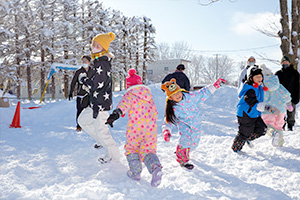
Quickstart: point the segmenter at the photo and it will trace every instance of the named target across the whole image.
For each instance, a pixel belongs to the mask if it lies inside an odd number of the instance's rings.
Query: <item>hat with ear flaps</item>
[[[173,78],[169,81],[168,81],[161,85],[161,89],[165,91],[167,96],[167,101],[169,98],[169,97],[178,92],[181,91],[187,92],[187,91],[183,89],[182,90],[178,84],[177,86],[176,80],[177,79]]]
[[[253,78],[256,74],[257,75],[261,74],[263,78],[262,68],[261,70],[258,66],[254,66],[250,67],[247,71],[247,79],[248,83],[249,83],[255,88],[257,88],[259,85],[258,84],[253,82]],[[268,87],[264,86],[263,89],[265,91],[269,90],[268,89]],[[262,83],[264,84],[263,81]],[[252,81],[251,79],[252,77]]]

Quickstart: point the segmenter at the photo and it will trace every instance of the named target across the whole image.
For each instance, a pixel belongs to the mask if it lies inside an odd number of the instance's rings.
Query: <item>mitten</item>
[[[71,91],[68,97],[69,101],[71,100],[73,96],[72,92]]]
[[[167,142],[169,142],[171,137],[171,134],[169,130],[167,129],[163,131],[164,140]]]
[[[118,108],[114,110],[112,114],[110,114],[110,115],[105,123],[105,124],[109,124],[112,128],[113,126],[113,122],[119,118],[122,114],[122,110]]]
[[[78,80],[80,84],[82,84],[86,81],[87,77],[87,74],[85,73],[80,73],[78,77]]]
[[[291,101],[286,104],[286,109],[290,112],[292,112],[294,109]]]
[[[214,87],[218,89],[222,84],[226,83],[226,80],[221,78],[219,78],[213,85]]]

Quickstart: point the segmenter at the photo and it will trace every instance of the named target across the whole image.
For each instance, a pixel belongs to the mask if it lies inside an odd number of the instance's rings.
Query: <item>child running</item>
[[[128,120],[126,136],[126,143],[124,147],[126,151],[125,153],[130,169],[126,174],[132,179],[138,181],[141,179],[142,165],[142,161],[145,164],[150,174],[152,174],[151,186],[156,187],[161,184],[162,172],[162,166],[156,154],[157,144],[157,123],[158,113],[149,88],[144,85],[131,85],[126,92],[117,106],[117,107],[109,117],[106,123],[113,127],[113,122],[121,116],[123,116],[128,112]],[[132,80],[130,84],[134,84]],[[138,80],[135,84],[139,84]]]
[[[247,80],[243,86],[241,92],[240,90],[239,96],[240,100],[237,106],[237,116],[239,125],[239,129],[238,133],[235,138],[232,146],[232,150],[237,153],[241,151],[246,141],[251,141],[264,135],[266,131],[266,126],[264,122],[261,117],[261,111],[266,111],[270,113],[278,114],[278,110],[275,107],[262,103],[264,98],[264,90],[267,90],[267,87],[262,88],[261,84],[263,83],[263,77],[262,70],[255,66],[248,69],[247,74]]]
[[[176,79],[173,78],[169,81],[164,83],[161,87],[166,93],[167,97],[167,101],[165,109],[165,119],[162,128],[163,132],[164,140],[168,142],[170,141],[171,133],[171,125],[177,125],[180,136],[179,144],[177,146],[176,152],[177,162],[183,167],[190,169],[194,168],[193,164],[188,163],[190,159],[189,155],[190,149],[194,149],[197,147],[200,140],[201,126],[200,114],[198,104],[205,100],[219,88],[221,84],[227,82],[223,79],[219,79],[212,85],[207,86],[202,89],[195,92],[189,93],[183,89],[180,88],[176,83]]]

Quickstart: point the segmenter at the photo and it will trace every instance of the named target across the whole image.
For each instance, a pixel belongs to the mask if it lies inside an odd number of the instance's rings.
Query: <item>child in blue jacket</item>
[[[266,111],[270,113],[274,113],[279,111],[275,107],[268,105],[262,103],[264,98],[264,90],[267,90],[267,87],[262,88],[261,84],[263,83],[263,77],[262,70],[255,66],[248,69],[247,74],[247,80],[243,86],[242,90],[240,91],[239,96],[240,100],[237,106],[237,115],[239,127],[238,133],[235,138],[231,149],[235,152],[239,152],[243,147],[246,141],[251,141],[264,135],[266,131],[266,126],[264,122],[261,117],[261,111]]]

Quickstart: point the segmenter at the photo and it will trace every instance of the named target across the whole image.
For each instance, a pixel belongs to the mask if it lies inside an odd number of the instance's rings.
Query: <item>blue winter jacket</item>
[[[257,109],[257,105],[259,102],[263,102],[264,94],[264,92],[262,86],[259,86],[256,88],[251,85],[247,84],[244,84],[242,89],[239,95],[240,100],[237,106],[237,116],[242,117],[244,112],[251,118],[256,118],[260,116],[261,116],[261,111],[260,113]]]

